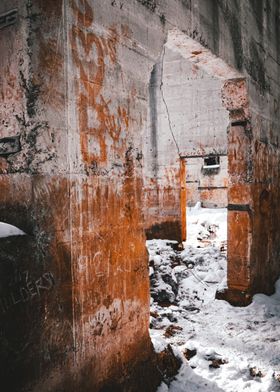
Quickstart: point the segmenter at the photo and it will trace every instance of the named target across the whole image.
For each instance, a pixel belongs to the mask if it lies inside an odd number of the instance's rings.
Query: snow
[[[270,297],[262,294],[255,295],[252,304],[247,307],[234,307],[224,301],[215,299],[216,289],[226,286],[226,225],[227,213],[226,209],[208,210],[198,205],[188,211],[188,239],[183,251],[176,250],[176,243],[172,241],[155,240],[147,241],[150,260],[151,298],[151,325],[150,333],[156,351],[162,351],[167,344],[171,344],[174,351],[183,361],[180,371],[173,381],[160,384],[158,392],[174,392],[215,391],[237,392],[241,391],[252,392],[272,392],[280,391],[280,279],[276,284],[276,293]],[[194,350],[194,355],[187,360],[184,354],[188,350]],[[165,331],[171,326],[171,334]]]
[[[211,239],[211,227],[216,233],[216,238],[211,242],[214,243],[221,244],[227,241],[227,209],[225,208],[214,209],[206,208],[201,208],[200,203],[197,203],[195,207],[187,209],[187,243],[196,246],[201,246],[201,240],[199,239],[206,240],[208,235]],[[210,225],[210,235],[207,229]]]
[[[0,222],[0,238],[3,238],[13,236],[24,235],[27,233],[25,233],[21,230],[14,226],[3,222]]]

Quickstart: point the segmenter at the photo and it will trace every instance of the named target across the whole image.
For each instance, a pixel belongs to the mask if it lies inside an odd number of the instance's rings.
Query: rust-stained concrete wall
[[[174,39],[168,38],[161,57],[153,69],[149,86],[150,96],[149,104],[150,112],[150,121],[145,142],[145,195],[146,201],[145,220],[148,239],[153,237],[180,239],[181,235],[180,231],[181,221],[180,210],[177,206],[180,199],[180,183],[178,175],[178,160],[186,157],[186,179],[187,201],[188,205],[193,205],[200,200],[207,205],[213,205],[223,206],[227,205],[227,164],[223,165],[221,170],[215,175],[207,176],[203,171],[203,156],[214,155],[222,155],[222,160],[227,153],[227,129],[229,122],[229,112],[222,106],[221,89],[224,81],[210,72],[196,64],[194,60],[196,55],[189,53],[193,57],[192,62],[181,54],[179,46],[174,45]],[[214,192],[215,200],[211,201]]]
[[[45,381],[50,374],[59,378],[59,366],[64,363],[69,369],[74,349],[73,332],[70,227],[69,213],[70,209],[67,148],[67,137],[64,48],[63,35],[64,26],[61,2],[29,1],[2,1],[0,7],[1,14],[17,9],[13,24],[0,28],[0,108],[1,138],[20,136],[20,147],[16,153],[2,156],[5,149],[1,149],[0,202],[0,220],[16,225],[27,233],[27,237],[1,239],[0,249],[1,267],[0,289],[1,307],[0,323],[1,337],[1,379],[5,390],[19,391],[36,381]],[[0,19],[9,21],[9,16]]]
[[[2,239],[1,254],[1,377],[7,390],[76,391],[98,390],[106,384],[122,383],[124,378],[131,379],[130,386],[149,390],[157,380],[148,330],[149,316],[149,284],[145,239],[142,227],[141,194],[141,139],[137,134],[143,120],[133,97],[138,93],[121,65],[121,41],[130,40],[130,32],[126,23],[117,27],[104,11],[102,2],[96,7],[86,2],[29,1],[1,3],[1,14],[17,8],[17,17],[14,23],[1,29],[1,137],[20,136],[20,151],[1,157],[1,220],[16,225],[27,232],[27,239]],[[108,23],[103,26],[95,24],[103,14]]]
[[[235,227],[232,254],[237,250],[239,238],[246,239],[236,259],[247,273],[240,278],[238,269],[229,270],[233,288],[254,289],[269,291],[279,272],[277,257],[279,253],[278,223],[280,214],[277,203],[279,185],[277,168],[279,157],[278,140],[279,128],[278,92],[279,80],[278,3],[229,1],[137,0],[86,0],[82,1],[2,0],[0,7],[0,15],[18,8],[16,13],[4,18],[0,30],[0,125],[0,138],[20,136],[20,149],[14,145],[12,153],[0,158],[0,220],[16,225],[27,233],[28,237],[2,239],[0,248],[1,266],[1,381],[7,390],[57,391],[100,390],[106,383],[114,389],[126,380],[123,390],[152,390],[158,380],[153,368],[153,355],[148,333],[149,311],[149,292],[144,230],[144,138],[148,124],[148,86],[151,72],[161,53],[169,30],[175,27],[215,53],[247,76],[251,106],[250,116],[245,102],[238,112],[236,102],[230,115],[240,121],[245,117],[250,127],[239,127],[240,136],[232,129],[232,157],[238,157],[241,135],[245,141],[247,161],[231,161],[231,169],[243,162],[246,176],[236,178],[231,185],[231,218]],[[177,192],[171,190],[169,196],[177,215],[180,198]],[[178,168],[170,173],[170,178],[180,178]],[[226,107],[230,112],[229,93],[225,93]],[[0,145],[2,154],[7,147],[7,140]]]
[[[69,104],[68,111],[71,140],[69,140],[70,179],[71,185],[70,202],[72,246],[73,310],[74,334],[76,351],[75,360],[89,377],[80,379],[86,389],[92,386],[101,387],[104,381],[119,382],[125,376],[129,379],[136,370],[135,365],[143,364],[145,372],[153,371],[151,342],[148,334],[149,312],[149,291],[147,259],[142,222],[141,190],[142,186],[142,160],[140,131],[143,118],[139,96],[143,84],[137,82],[137,72],[132,79],[129,67],[136,59],[130,59],[131,51],[125,47],[132,44],[132,33],[125,20],[121,23],[115,23],[117,9],[107,3],[108,10],[103,2],[74,2],[66,9],[68,39],[67,43]],[[137,384],[135,379],[131,381],[131,387],[149,389],[154,380],[150,377]]]

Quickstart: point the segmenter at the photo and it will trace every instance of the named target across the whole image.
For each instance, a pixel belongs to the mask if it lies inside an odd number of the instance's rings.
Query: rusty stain
[[[141,160],[141,128],[146,125],[145,111],[138,107],[140,88],[127,81],[117,55],[120,44],[145,50],[146,43],[136,41],[137,36],[129,26],[120,23],[98,26],[98,16],[87,0],[71,2],[73,15],[67,9],[67,24],[62,18],[63,2],[38,0],[20,8],[19,24],[9,33],[3,28],[4,53],[0,79],[1,119],[1,138],[19,134],[24,149],[8,159],[0,157],[0,220],[16,225],[27,232],[26,239],[1,239],[1,263],[12,260],[13,267],[7,273],[13,272],[12,283],[24,275],[13,269],[32,269],[35,277],[52,276],[55,282],[51,290],[46,290],[29,301],[23,301],[6,310],[1,336],[6,336],[18,361],[9,362],[10,391],[16,383],[31,381],[36,390],[46,390],[45,379],[49,380],[48,389],[53,390],[88,390],[101,389],[106,379],[116,383],[141,361],[145,364],[138,374],[147,374],[153,362],[152,348],[148,333],[149,315],[149,292],[147,255],[143,227],[152,227],[152,236],[185,239],[185,217],[186,197],[184,163],[165,168],[161,185],[151,178],[144,196]],[[278,183],[279,153],[276,145],[268,141],[269,137],[278,143],[278,137],[249,111],[248,88],[245,78],[225,81],[221,94],[233,125],[229,127],[229,167],[228,200],[231,207],[228,220],[228,285],[230,290],[259,291],[270,292],[273,280],[278,275],[279,237],[279,198]],[[63,155],[61,146],[72,143],[64,116],[68,93],[73,94],[79,139],[78,148],[85,170],[70,172],[69,161],[76,159],[68,152]],[[69,62],[73,76],[64,74],[66,66],[63,28],[67,30],[70,43]],[[125,95],[111,93],[110,87],[117,77],[123,83]],[[214,190],[203,190],[202,197],[214,199],[219,198]],[[108,171],[109,164],[116,164],[114,175]],[[149,218],[144,223],[143,208],[149,211]],[[66,93],[66,83],[74,90]],[[20,37],[21,31],[26,31],[26,37]],[[2,295],[8,287],[1,286]],[[191,71],[198,71],[194,63]],[[201,51],[192,51],[195,57]]]
[[[89,358],[96,385],[108,376],[106,368],[113,372],[118,372],[129,363],[129,359],[142,347],[145,351],[144,357],[151,358],[152,354],[148,333],[149,313],[149,287],[145,241],[142,225],[142,180],[137,170],[137,159],[141,160],[141,154],[129,141],[128,137],[133,120],[130,111],[130,99],[135,93],[132,88],[131,95],[121,101],[106,97],[105,93],[108,74],[117,72],[117,50],[122,34],[112,25],[104,36],[94,31],[94,12],[89,10],[89,3],[85,0],[82,12],[77,2],[73,2],[74,22],[70,33],[71,51],[72,57],[78,77],[75,82],[76,100],[81,157],[86,169],[81,178],[74,178],[71,184],[72,248],[72,257],[75,339],[79,348],[75,354],[77,363],[82,364]],[[104,176],[96,176],[99,165],[106,167],[112,154],[119,157],[120,164],[119,173],[116,177],[109,177],[107,172]],[[104,352],[104,346],[106,350],[102,364],[93,360]],[[118,362],[114,359],[120,342],[123,351],[118,354]],[[136,330],[139,337],[138,344],[131,339]],[[114,338],[116,333],[118,337],[118,343]],[[130,338],[131,346],[126,344]],[[123,27],[124,33],[129,31]]]
[[[85,21],[85,26],[90,27],[94,20],[93,12],[85,13],[90,7],[87,1],[85,1],[85,11],[83,14],[73,1],[73,8],[78,22],[77,26],[73,25],[71,37],[72,47],[72,54],[75,64],[79,70],[80,78],[78,100],[79,126],[80,132],[82,156],[85,163],[89,168],[96,162],[103,163],[107,162],[108,146],[106,140],[108,132],[113,142],[114,150],[118,147],[120,152],[125,150],[125,141],[120,139],[120,135],[122,131],[127,132],[129,125],[129,117],[128,108],[118,105],[115,112],[112,113],[111,106],[111,99],[106,100],[102,94],[102,90],[105,78],[105,65],[108,57],[112,66],[116,64],[116,55],[118,39],[118,35],[116,30],[113,26],[109,30],[107,38],[98,36],[92,31],[87,31],[81,28],[79,24]],[[84,50],[87,60],[91,53],[96,51],[96,58],[91,61],[85,61],[79,54],[81,49]],[[96,117],[95,126],[90,126],[89,111],[94,112]],[[90,144],[94,144],[98,142],[101,151],[95,153],[90,150]],[[129,99],[127,105],[129,108]]]
[[[250,215],[246,212],[229,211],[228,214],[228,284],[230,288],[237,288],[242,291],[247,290],[250,286],[250,248],[247,241],[251,242],[252,228],[252,223]]]

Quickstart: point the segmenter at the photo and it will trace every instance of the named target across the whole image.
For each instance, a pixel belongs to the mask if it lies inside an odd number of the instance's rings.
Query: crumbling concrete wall
[[[276,124],[279,120],[279,67],[277,63],[279,56],[278,28],[279,16],[279,5],[276,1],[269,4],[262,2],[234,3],[218,2],[200,2],[193,7],[193,26],[197,27],[189,35],[233,66],[246,80],[229,81],[232,77],[228,75],[229,82],[222,89],[227,96],[224,100],[224,106],[229,112],[231,124],[228,131],[228,144],[230,144],[228,168],[230,177],[228,202],[229,206],[228,223],[228,238],[229,244],[228,259],[229,263],[228,274],[228,290],[227,298],[236,303],[247,303],[252,293],[258,291],[273,292],[273,284],[279,275],[277,227],[278,209],[274,204],[279,187],[278,174],[273,171],[272,167],[277,167],[279,148],[278,142],[279,128]],[[177,222],[182,211],[179,201],[170,190],[169,199],[173,201],[172,208],[177,211]],[[180,187],[177,175],[177,187],[172,186],[178,194]],[[213,23],[205,22],[207,12]],[[213,64],[209,60],[208,65],[214,70]],[[181,238],[184,238],[184,234],[181,226]],[[215,71],[220,76],[219,66]],[[192,55],[199,57],[195,50]],[[207,68],[207,60],[202,66]],[[177,162],[177,173],[180,167]]]
[[[180,199],[181,185],[178,173],[178,160],[186,159],[186,181],[187,201],[188,205],[194,205],[199,200],[207,206],[227,206],[227,166],[226,162],[227,148],[227,129],[229,122],[229,112],[222,106],[221,90],[223,81],[182,56],[178,49],[167,39],[162,55],[152,71],[149,89],[149,111],[150,121],[145,141],[145,196],[146,200],[145,219],[147,238],[166,238],[181,239],[181,218],[180,211],[176,206]],[[222,170],[209,172],[203,171],[203,157],[211,155],[221,156],[222,164]]]
[[[152,390],[159,380],[153,366],[153,355],[148,332],[149,316],[149,291],[144,229],[144,146],[148,115],[148,87],[151,72],[161,53],[168,31],[175,26],[187,36],[191,37],[243,72],[248,79],[249,93],[252,103],[251,116],[246,112],[246,122],[251,124],[251,131],[244,127],[248,158],[244,169],[248,175],[231,185],[232,219],[235,223],[235,250],[244,231],[252,239],[246,255],[240,252],[243,271],[250,261],[250,273],[241,286],[246,290],[269,290],[280,271],[276,257],[279,253],[278,225],[280,212],[276,202],[279,188],[277,168],[279,158],[278,139],[279,113],[278,109],[279,57],[277,2],[203,1],[86,0],[82,1],[3,0],[1,4],[0,59],[1,138],[10,137],[2,142],[1,169],[0,220],[16,225],[27,233],[29,237],[1,239],[1,381],[7,390],[62,391],[116,389],[122,383],[122,390]],[[181,203],[176,188],[168,196],[176,214]],[[232,269],[229,276],[233,287],[241,288],[234,279],[236,271]],[[240,138],[234,133],[237,157]],[[180,177],[176,168],[170,177]],[[243,252],[249,243],[245,239]]]
[[[141,140],[137,133],[142,121],[142,113],[137,110],[134,96],[137,92],[117,60],[117,51],[121,41],[129,41],[130,31],[124,23],[118,30],[104,12],[102,2],[94,9],[90,3],[54,1],[28,1],[21,2],[2,2],[1,7],[2,19],[11,18],[10,13],[15,11],[15,21],[1,28],[1,137],[19,137],[20,144],[16,151],[1,156],[1,220],[15,225],[27,232],[28,238],[1,239],[1,375],[6,390],[76,391],[99,390],[106,384],[125,383],[149,390],[157,383],[158,374],[153,365],[153,352],[148,332],[149,316],[149,286],[146,248],[142,224],[141,191]],[[96,26],[95,11],[107,18],[107,24]],[[9,147],[10,142],[5,139],[1,142]],[[140,376],[144,371],[147,379]]]
[[[132,32],[125,21],[116,24],[116,13],[121,11],[119,6],[114,7],[111,3],[73,1],[67,9],[68,57],[69,124],[71,137],[69,143],[70,179],[71,184],[70,199],[72,247],[72,270],[74,302],[73,306],[76,350],[75,359],[80,367],[89,375],[89,379],[82,378],[81,383],[86,390],[94,386],[99,389],[106,380],[112,383],[121,382],[125,375],[129,380],[139,364],[146,363],[145,372],[149,371],[147,365],[150,360],[150,371],[154,371],[152,363],[152,348],[148,333],[149,315],[149,291],[147,257],[142,226],[142,166],[141,125],[144,120],[139,95],[143,86],[137,79],[137,66],[131,78],[132,64],[137,62],[137,57],[127,46],[133,45]],[[138,388],[149,389],[153,382],[152,375],[149,380],[143,380],[146,386],[139,384]],[[135,375],[130,387],[136,383]]]
[[[15,225],[27,233],[25,237],[13,237],[1,239],[0,249],[1,267],[0,289],[1,305],[0,327],[1,333],[1,379],[5,390],[19,391],[38,380],[45,380],[54,368],[57,372],[62,363],[69,367],[69,359],[74,350],[72,305],[70,230],[70,212],[67,149],[67,128],[65,108],[66,103],[62,3],[54,1],[2,1],[0,7],[1,19],[0,40],[0,100],[1,136],[0,145],[8,147],[0,151],[1,170],[0,181],[0,220]],[[19,137],[19,144],[15,150],[11,149],[11,139]],[[11,23],[10,15],[14,11],[14,18]]]

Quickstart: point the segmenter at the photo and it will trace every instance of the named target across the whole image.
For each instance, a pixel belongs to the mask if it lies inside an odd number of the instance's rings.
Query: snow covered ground
[[[267,392],[280,391],[280,279],[277,283],[275,295],[269,297],[261,294],[255,295],[252,304],[244,308],[233,307],[224,301],[214,299],[217,288],[226,286],[226,220],[227,214],[225,209],[212,210],[196,207],[188,210],[188,240],[184,250],[178,249],[176,242],[159,240],[147,241],[150,258],[151,304],[151,327],[150,332],[155,349],[160,352],[167,344],[171,345],[175,354],[181,358],[183,362],[176,379],[163,381],[157,392],[174,392],[215,391],[237,392],[241,391],[254,392]]]

